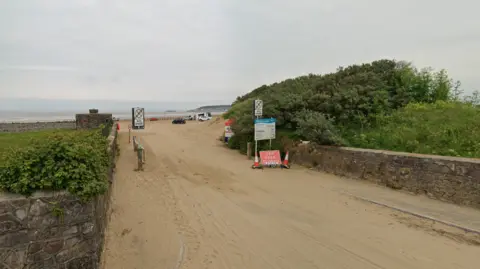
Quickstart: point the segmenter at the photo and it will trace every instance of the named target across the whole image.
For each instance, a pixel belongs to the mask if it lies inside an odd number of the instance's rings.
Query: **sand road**
[[[271,268],[306,269],[320,268],[331,269],[349,268],[354,269],[442,269],[479,268],[480,247],[458,241],[405,224],[394,211],[354,199],[338,191],[342,186],[358,183],[322,173],[309,171],[299,167],[283,171],[279,169],[251,170],[251,162],[236,152],[225,148],[217,139],[223,128],[222,124],[189,122],[185,125],[173,125],[169,122],[148,123],[147,129],[137,133],[147,150],[147,164],[144,172],[134,172],[135,157],[125,132],[128,122],[122,125],[119,139],[121,154],[117,166],[117,174],[113,189],[112,211],[102,263],[103,269],[174,269],[179,268],[202,269],[206,268],[267,269]]]

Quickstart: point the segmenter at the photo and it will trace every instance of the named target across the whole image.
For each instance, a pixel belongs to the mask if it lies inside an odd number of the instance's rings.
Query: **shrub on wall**
[[[104,193],[108,187],[107,172],[109,163],[108,146],[108,141],[102,133],[102,128],[95,130],[86,130],[64,133],[53,133],[40,139],[36,139],[27,147],[9,150],[0,167],[0,189],[10,192],[29,195],[38,190],[67,190],[83,199],[87,199],[98,194]]]

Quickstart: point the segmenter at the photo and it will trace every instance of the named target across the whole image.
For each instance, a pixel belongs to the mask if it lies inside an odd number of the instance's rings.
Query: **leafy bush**
[[[30,195],[36,190],[66,190],[84,199],[106,192],[108,186],[107,171],[109,165],[108,144],[101,128],[97,130],[67,132],[55,132],[38,139],[34,139],[29,146],[15,149],[10,149],[0,167],[0,189],[19,194]]]
[[[388,60],[381,60],[370,63],[337,68],[337,72],[323,75],[312,74],[269,85],[264,85],[243,96],[239,96],[224,117],[237,119],[232,128],[236,138],[230,142],[229,147],[244,150],[247,142],[252,141],[254,128],[252,113],[252,101],[259,98],[264,101],[263,113],[265,118],[277,118],[277,140],[283,141],[285,134],[296,134],[295,139],[302,139],[326,145],[341,145],[449,155],[474,156],[476,149],[472,141],[462,138],[467,129],[461,127],[459,122],[473,124],[470,120],[459,120],[454,117],[443,114],[450,103],[455,104],[448,113],[455,111],[457,117],[470,117],[480,102],[480,93],[475,93],[463,101],[471,104],[461,108],[457,107],[461,98],[460,82],[451,80],[445,70],[435,72],[429,68],[419,70],[407,62]],[[413,111],[414,103],[419,103],[419,107],[426,106],[430,114],[426,113],[421,116],[418,111]],[[453,134],[463,134],[456,138],[455,145],[441,142],[452,138]],[[434,122],[438,121],[439,125],[423,123],[428,120]],[[425,138],[429,136],[436,136],[437,142]],[[284,144],[279,143],[280,150]],[[442,148],[449,145],[447,149]]]
[[[304,137],[310,141],[314,141],[326,145],[340,145],[344,144],[343,140],[339,135],[334,124],[332,119],[322,113],[315,111],[307,110],[303,110],[296,113],[294,120],[297,124],[297,128],[296,132],[299,136]]]

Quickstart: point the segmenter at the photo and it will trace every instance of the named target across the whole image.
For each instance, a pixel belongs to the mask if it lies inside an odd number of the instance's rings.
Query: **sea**
[[[14,122],[18,123],[25,122],[40,122],[63,121],[71,121],[75,120],[75,113],[85,113],[83,112],[74,112],[68,111],[50,112],[28,111],[0,111],[0,123],[10,123]],[[159,117],[181,117],[190,115],[194,115],[196,113],[200,113],[205,111],[179,111],[165,112],[167,111],[159,112],[155,112],[145,111],[145,118]],[[127,113],[124,111],[118,111],[116,112],[110,112],[114,118],[121,120],[131,120],[132,118],[131,113]],[[226,111],[207,111],[214,115],[220,115]]]

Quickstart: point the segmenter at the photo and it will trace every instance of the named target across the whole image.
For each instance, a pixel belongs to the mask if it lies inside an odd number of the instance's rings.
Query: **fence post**
[[[138,146],[138,142],[136,136],[133,136],[133,148],[134,152],[137,152]]]
[[[139,171],[143,171],[143,169],[144,171],[143,166],[144,161],[143,163],[144,150],[142,145],[138,145],[137,156],[138,162],[138,166],[137,170]]]
[[[131,126],[130,124],[128,128],[129,132],[129,145],[131,142]]]
[[[251,150],[252,152],[251,142],[247,142],[247,157],[250,161],[252,154]]]

